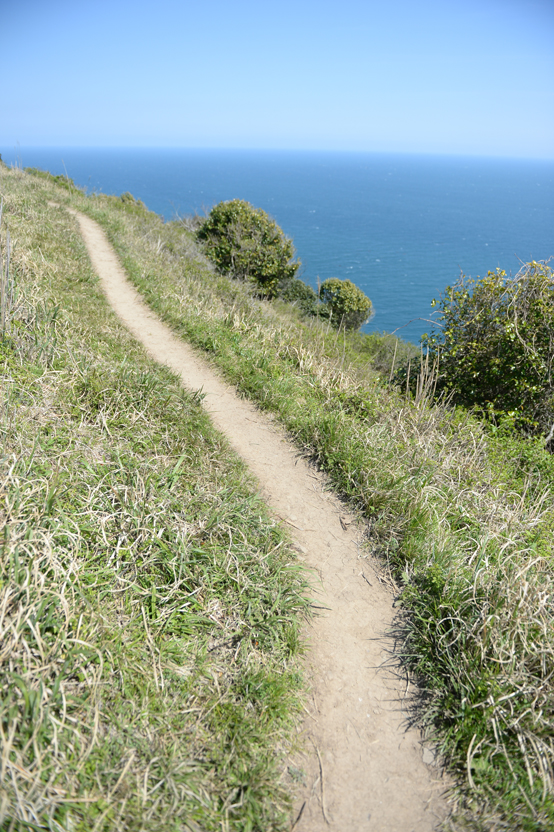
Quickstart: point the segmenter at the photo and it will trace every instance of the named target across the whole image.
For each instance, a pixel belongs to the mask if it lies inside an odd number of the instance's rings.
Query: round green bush
[[[507,277],[506,272],[498,269],[477,280],[461,277],[438,302],[441,314],[438,320],[441,329],[423,337],[423,343],[439,362],[439,389],[448,391],[454,402],[468,406],[477,406],[496,420],[509,421],[517,428],[527,434],[550,433],[554,420],[554,274],[546,261],[526,263],[514,278]]]
[[[299,261],[292,262],[294,248],[291,240],[287,238],[277,224],[263,210],[255,208],[247,202],[236,199],[231,201],[222,202],[215,206],[197,233],[197,239],[204,243],[206,253],[220,271],[233,277],[251,280],[255,282],[262,295],[266,297],[276,297],[279,284],[293,279],[300,265]]]
[[[319,297],[330,309],[332,323],[338,328],[342,326],[349,330],[356,330],[369,320],[372,308],[371,300],[354,284],[349,280],[341,280],[337,278],[331,278],[324,281],[320,286]]]

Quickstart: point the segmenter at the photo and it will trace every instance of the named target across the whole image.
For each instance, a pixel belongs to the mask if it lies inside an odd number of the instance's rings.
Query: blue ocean
[[[5,163],[39,167],[57,174],[66,174],[89,191],[116,194],[128,191],[169,220],[178,215],[207,211],[218,201],[241,197],[270,213],[293,241],[302,264],[300,277],[313,286],[329,277],[350,278],[372,299],[375,313],[365,331],[393,331],[414,343],[430,328],[431,302],[463,273],[477,278],[498,267],[515,275],[522,262],[554,256],[554,161],[364,153],[159,149],[114,149],[20,148],[11,151],[0,148]]]

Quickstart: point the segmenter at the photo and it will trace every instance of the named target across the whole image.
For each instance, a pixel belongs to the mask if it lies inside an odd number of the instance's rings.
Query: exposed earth
[[[203,391],[205,406],[215,424],[257,477],[262,495],[278,519],[288,527],[299,555],[311,575],[316,616],[306,627],[306,673],[311,689],[296,755],[282,774],[289,788],[297,796],[290,828],[298,832],[363,832],[429,832],[438,827],[449,811],[444,795],[446,785],[431,749],[422,744],[419,731],[408,727],[410,692],[405,677],[398,672],[392,656],[392,643],[387,634],[394,617],[392,590],[379,564],[361,544],[364,531],[330,490],[324,477],[303,458],[271,418],[237,395],[192,348],[173,334],[144,303],[127,278],[102,229],[88,217],[72,210],[108,300],[119,317],[155,360],[174,370],[188,389]]]

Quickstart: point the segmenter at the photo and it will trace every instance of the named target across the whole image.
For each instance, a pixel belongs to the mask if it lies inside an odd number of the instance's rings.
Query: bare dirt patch
[[[343,504],[327,490],[325,478],[305,461],[270,419],[236,394],[188,345],[176,337],[146,306],[128,280],[102,229],[87,216],[73,211],[108,300],[122,321],[155,359],[179,374],[185,387],[205,393],[204,404],[214,422],[257,477],[262,494],[279,519],[288,526],[303,561],[311,571],[318,613],[306,632],[308,647],[306,661],[311,688],[301,744],[304,749],[290,764],[287,776],[297,793],[296,810],[290,826],[297,832],[317,832],[321,830],[391,832],[424,832],[435,829],[448,812],[444,796],[445,783],[436,767],[426,764],[434,755],[422,746],[420,733],[406,727],[407,713],[403,703],[407,702],[406,682],[382,665],[390,658],[390,642],[384,637],[393,620],[392,593],[382,581],[378,562],[372,562],[360,548],[362,529],[346,515]]]

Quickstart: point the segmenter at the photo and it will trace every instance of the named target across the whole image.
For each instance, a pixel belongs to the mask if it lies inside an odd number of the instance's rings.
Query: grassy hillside
[[[102,223],[134,284],[165,321],[204,352],[243,393],[274,414],[330,474],[338,487],[367,519],[368,530],[400,590],[398,640],[404,663],[421,683],[413,715],[435,738],[459,786],[455,828],[546,831],[554,826],[554,660],[552,535],[554,464],[538,443],[492,432],[466,412],[431,402],[424,372],[415,399],[389,386],[395,339],[341,335],[316,320],[304,324],[289,306],[255,300],[245,285],[215,273],[198,250],[186,223],[166,223],[130,198],[86,197],[66,182],[2,170],[0,182],[16,247],[13,260],[26,302],[15,314],[14,336],[4,342],[10,403],[18,396],[27,404],[16,412],[5,405],[10,460],[29,459],[39,472],[23,467],[22,484],[13,485],[27,514],[11,522],[38,541],[62,563],[57,574],[48,564],[40,585],[61,596],[56,575],[73,575],[63,592],[64,628],[56,622],[50,640],[62,657],[85,642],[76,681],[64,659],[67,676],[56,686],[41,665],[22,664],[4,726],[14,726],[14,752],[5,757],[19,779],[7,798],[10,808],[33,783],[34,740],[25,740],[32,704],[56,695],[62,704],[40,705],[45,747],[66,748],[47,713],[65,713],[66,690],[77,689],[80,707],[97,716],[86,762],[60,757],[55,774],[42,774],[48,812],[100,818],[98,828],[135,828],[142,799],[151,808],[153,829],[171,815],[172,793],[187,795],[182,817],[195,818],[199,828],[279,829],[286,800],[278,783],[278,754],[298,703],[297,617],[306,610],[301,579],[279,534],[255,500],[241,467],[206,423],[195,398],[181,393],[167,372],[151,366],[105,308],[72,220],[45,205],[48,198],[72,204]],[[5,587],[19,586],[20,560],[13,560],[11,531],[4,543]],[[248,603],[253,563],[266,587],[257,607]],[[36,631],[37,607],[26,588],[21,603]],[[237,585],[229,580],[228,550],[245,571]],[[49,430],[31,457],[29,450],[38,435],[36,411]],[[109,695],[122,703],[106,709],[100,674],[110,679]],[[187,709],[181,743],[170,744],[171,732]],[[166,751],[142,757],[153,735]],[[123,736],[118,752],[107,753],[114,730]],[[16,321],[32,321],[25,335]],[[77,711],[77,725],[92,724]],[[89,802],[69,803],[75,793]]]
[[[3,242],[7,225],[14,243],[10,267],[17,289],[6,332],[1,336],[0,611],[1,748],[0,827],[4,830],[242,830],[287,828],[288,785],[283,759],[299,706],[298,621],[307,610],[303,580],[284,537],[256,495],[248,474],[203,413],[200,396],[184,393],[171,373],[151,363],[108,309],[78,233],[67,213],[45,204],[53,191],[29,176],[1,170],[0,191],[4,197]]]

